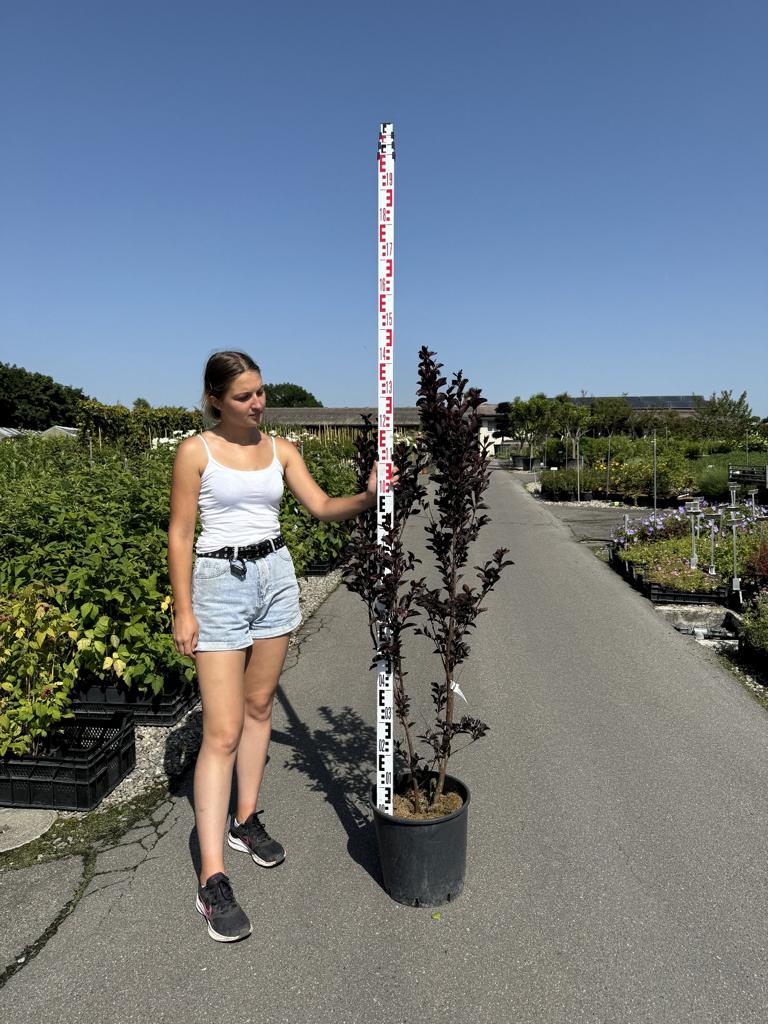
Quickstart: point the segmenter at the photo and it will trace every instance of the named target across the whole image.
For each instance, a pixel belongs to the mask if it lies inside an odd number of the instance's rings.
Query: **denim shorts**
[[[239,650],[249,647],[254,640],[277,637],[289,633],[300,624],[299,590],[291,554],[286,545],[260,559],[231,562],[225,559],[198,557],[194,564],[192,583],[192,604],[199,627],[199,637],[196,650],[201,652]]]

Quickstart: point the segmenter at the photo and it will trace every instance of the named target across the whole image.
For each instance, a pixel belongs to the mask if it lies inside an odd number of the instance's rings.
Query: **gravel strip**
[[[181,775],[193,762],[199,748],[202,731],[201,711],[199,702],[181,721],[170,727],[154,726],[136,726],[136,768],[98,806],[102,810],[136,797],[151,785]],[[305,624],[340,583],[341,571],[337,569],[323,577],[303,577],[298,580],[300,591],[300,606]],[[291,635],[289,648],[300,643],[301,627]],[[82,812],[65,812],[62,816],[78,817]]]
[[[543,505],[555,505],[563,507],[582,508],[586,507],[611,509],[616,508],[625,508],[635,513],[652,514],[652,510],[637,506],[626,504],[616,501],[612,502],[600,500],[583,500],[580,502],[572,501],[551,501],[540,497],[541,485],[539,482],[530,482],[524,485],[526,491],[534,495]]]

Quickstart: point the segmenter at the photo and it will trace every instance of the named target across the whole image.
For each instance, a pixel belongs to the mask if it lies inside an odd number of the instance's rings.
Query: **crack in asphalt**
[[[322,630],[325,625],[325,620],[320,613],[315,613],[300,629],[295,636],[295,640],[289,646],[282,672],[284,674],[296,667],[301,656],[304,645]]]
[[[627,866],[632,876],[643,886],[647,886],[647,880],[637,873],[629,854],[619,840],[615,837],[613,837],[613,842],[624,858]]]
[[[128,881],[145,862],[152,859],[148,856],[157,842],[168,829],[161,834],[159,830],[177,806],[175,801],[165,801],[170,804],[164,815],[155,822],[156,809],[150,818],[151,826],[143,826],[153,828],[155,841],[150,848],[142,847],[141,840],[124,843],[119,840],[100,849],[90,851],[82,856],[83,868],[81,878],[70,900],[63,906],[54,919],[37,939],[26,946],[0,974],[0,990],[13,976],[18,973],[40,954],[81,902],[91,897],[105,892],[122,882]],[[104,871],[96,870],[99,858],[115,849],[137,846],[145,852],[137,863],[130,867],[114,868]],[[86,894],[86,890],[93,880],[119,871],[122,877],[109,884]],[[109,912],[111,908],[106,908],[105,913]]]

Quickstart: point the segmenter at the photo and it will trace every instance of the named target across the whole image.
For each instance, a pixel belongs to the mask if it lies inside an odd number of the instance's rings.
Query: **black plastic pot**
[[[466,872],[467,821],[470,796],[469,789],[461,781],[446,775],[444,793],[459,793],[463,801],[461,808],[449,815],[435,819],[402,819],[385,814],[376,807],[375,786],[371,796],[384,888],[395,901],[412,906],[423,907],[439,906],[456,899],[462,891]],[[410,776],[404,775],[397,778],[396,791],[401,793],[405,791]]]

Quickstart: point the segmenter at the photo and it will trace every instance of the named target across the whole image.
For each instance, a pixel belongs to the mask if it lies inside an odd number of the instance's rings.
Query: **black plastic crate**
[[[727,604],[729,593],[728,587],[722,586],[713,591],[680,591],[655,583],[649,583],[647,590],[651,601],[655,603],[682,604]]]
[[[305,572],[306,576],[326,576],[334,569],[334,560],[314,560],[307,565]]]
[[[623,573],[626,562],[621,556],[619,551],[624,549],[618,549],[612,542],[608,547],[608,556],[609,564],[618,572]]]
[[[59,810],[91,810],[129,774],[136,762],[134,722],[130,713],[119,712],[108,718],[80,716],[66,723],[55,750],[37,757],[10,755],[0,758],[0,806],[53,808]]]
[[[167,682],[161,694],[140,693],[126,685],[106,686],[102,683],[82,684],[72,692],[72,707],[78,715],[87,714],[103,717],[112,715],[117,711],[128,711],[132,713],[135,724],[143,725],[169,726],[178,722],[199,699],[199,689],[197,681],[189,682],[183,679],[177,679]]]

